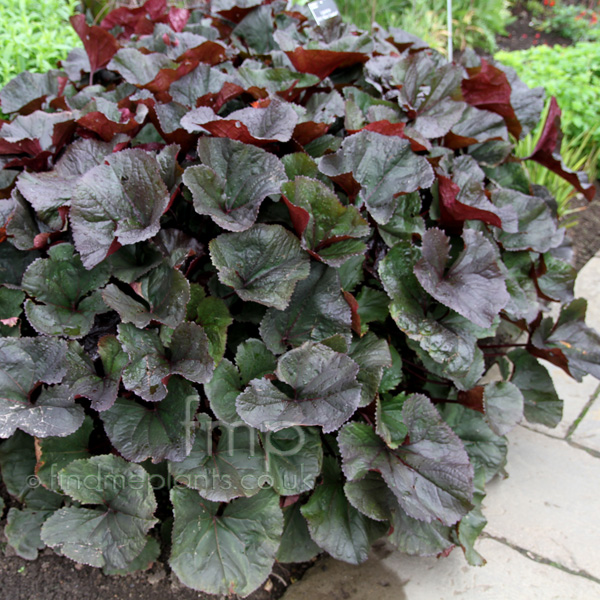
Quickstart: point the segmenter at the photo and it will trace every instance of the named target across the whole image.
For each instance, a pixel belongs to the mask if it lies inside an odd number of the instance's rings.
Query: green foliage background
[[[68,23],[68,19],[75,11],[78,4],[77,0],[0,0],[0,88],[21,71],[45,72],[56,67],[57,61],[66,57],[68,50],[81,44],[79,39]]]

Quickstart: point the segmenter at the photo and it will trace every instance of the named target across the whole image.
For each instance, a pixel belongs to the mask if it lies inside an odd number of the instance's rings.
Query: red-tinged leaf
[[[97,26],[88,26],[84,15],[74,15],[70,20],[71,24],[82,41],[86,52],[88,56],[92,75],[99,69],[107,65],[119,48],[119,44],[115,38],[107,31],[101,27]]]
[[[475,410],[483,414],[485,413],[484,406],[484,386],[477,386],[467,391],[458,391],[458,401],[464,406],[473,410]]]
[[[114,136],[120,133],[127,133],[133,137],[136,129],[141,129],[143,123],[137,122],[134,114],[126,122],[118,123],[109,119],[102,113],[98,111],[94,111],[85,115],[77,121],[78,125],[95,133],[106,142],[113,140]]]
[[[305,146],[311,142],[326,134],[329,129],[329,125],[322,123],[316,123],[312,121],[307,121],[296,125],[293,135],[293,140],[302,146]]]
[[[110,12],[101,22],[101,27],[108,30],[119,25],[123,30],[119,37],[127,39],[134,33],[152,33],[153,27],[153,23],[159,20],[166,10],[167,4],[166,0],[148,0],[143,6],[135,8],[120,7]],[[151,30],[145,31],[149,24]]]
[[[367,54],[356,52],[342,52],[327,50],[312,49],[308,50],[302,47],[299,47],[292,51],[285,52],[297,71],[304,73],[308,73],[313,74],[323,79],[333,73],[336,69],[349,67],[359,63],[365,63],[370,58]]]
[[[461,191],[460,187],[449,178],[438,174],[440,206],[440,209],[443,223],[450,225],[463,222],[467,220],[479,220],[496,227],[502,228],[502,222],[499,216],[491,212],[473,206],[469,206],[458,201],[457,196]]]
[[[343,290],[343,294],[346,301],[350,307],[351,311],[352,319],[352,329],[358,336],[362,335],[361,328],[361,319],[358,311],[359,309],[359,305],[356,299],[350,292]]]
[[[521,137],[522,127],[511,104],[511,94],[512,90],[506,74],[482,58],[480,67],[469,71],[471,77],[462,81],[463,98],[469,105],[493,112],[503,117],[510,133],[517,139]]]
[[[273,142],[287,142],[292,138],[293,132],[298,120],[297,114],[289,104],[274,98],[267,107],[248,107],[230,113],[226,118],[222,118],[207,107],[200,107],[189,112],[181,118],[181,126],[191,133],[199,131],[206,131],[217,137],[225,137],[250,144],[263,145]]]
[[[188,50],[175,60],[179,65],[176,69],[166,68],[161,69],[153,80],[142,87],[154,93],[166,92],[170,87],[173,82],[180,79],[195,69],[201,62],[213,66],[222,62],[225,60],[225,46],[209,40],[197,47]]]
[[[297,234],[301,237],[305,230],[310,220],[310,215],[308,211],[303,208],[293,204],[283,195],[283,199],[289,211],[292,223]]]
[[[526,160],[533,160],[537,162],[558,175],[567,181],[589,201],[593,200],[595,193],[595,189],[594,185],[588,182],[586,174],[582,172],[577,173],[567,168],[560,156],[560,143],[562,139],[561,126],[561,111],[555,97],[552,97],[546,121],[541,135],[534,151]]]
[[[229,82],[225,82],[221,90],[217,93],[209,93],[197,99],[196,105],[197,107],[204,106],[208,106],[218,113],[223,106],[229,101],[236,98],[245,92],[244,88],[236,84]]]
[[[369,131],[373,131],[384,135],[393,136],[397,136],[405,138],[404,131],[406,124],[402,122],[400,123],[392,123],[387,120],[381,120],[379,121],[372,122],[361,128]]]
[[[419,140],[413,138],[405,133],[406,123],[391,123],[385,120],[371,122],[361,129],[378,133],[389,136],[397,136],[410,141],[411,149],[415,152],[426,151],[430,149],[422,144]]]
[[[170,26],[174,31],[178,32],[182,32],[188,20],[190,15],[190,11],[183,8],[171,7],[167,17],[167,21]]]

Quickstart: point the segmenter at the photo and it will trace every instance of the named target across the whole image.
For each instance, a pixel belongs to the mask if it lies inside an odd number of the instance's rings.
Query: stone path
[[[326,558],[318,561],[284,596],[283,600],[505,600],[600,600],[600,382],[587,376],[582,383],[575,382],[559,369],[550,368],[558,393],[565,402],[563,421],[555,430],[523,424],[509,434],[508,479],[490,482],[483,512],[488,520],[485,537],[480,538],[477,549],[487,560],[487,565],[479,568],[469,567],[459,549],[445,559],[408,557],[381,543],[374,548],[369,561],[357,567]],[[575,296],[588,298],[587,324],[600,330],[600,252],[579,272]]]

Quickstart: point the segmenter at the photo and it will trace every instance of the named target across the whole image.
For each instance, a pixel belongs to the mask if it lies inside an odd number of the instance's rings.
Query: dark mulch
[[[583,199],[577,200],[572,203],[572,208],[582,208],[581,212],[574,213],[571,218],[576,224],[567,230],[572,241],[575,255],[575,266],[578,271],[600,250],[600,184],[596,185],[596,195],[591,204]]]
[[[572,40],[567,39],[553,33],[547,33],[539,32],[533,29],[531,24],[532,16],[524,7],[522,3],[517,3],[513,11],[513,15],[517,19],[507,27],[508,36],[497,36],[498,47],[503,50],[511,51],[527,49],[532,46],[545,44],[551,46],[556,45],[560,45],[564,46],[573,44]]]
[[[220,597],[207,595],[184,587],[173,573],[163,564],[157,563],[149,571],[126,576],[105,576],[100,569],[79,565],[47,549],[42,552],[36,561],[27,561],[15,556],[0,556],[0,600],[106,600],[110,599],[129,600],[214,600]],[[299,579],[312,563],[304,563],[296,565],[275,565],[273,574],[258,590],[248,597],[248,600],[275,600],[281,597],[290,583]],[[4,544],[0,540],[0,549]]]

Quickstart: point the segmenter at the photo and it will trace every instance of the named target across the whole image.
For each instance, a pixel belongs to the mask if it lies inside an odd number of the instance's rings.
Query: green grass
[[[4,86],[9,80],[22,71],[45,72],[56,67],[58,61],[65,58],[69,50],[81,42],[67,21],[74,12],[78,4],[77,0],[0,0],[0,87]]]

